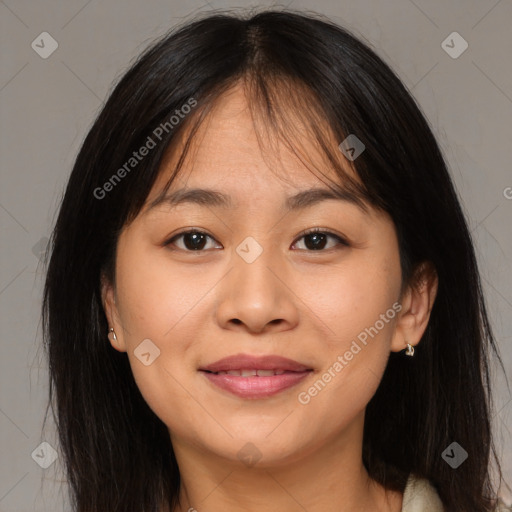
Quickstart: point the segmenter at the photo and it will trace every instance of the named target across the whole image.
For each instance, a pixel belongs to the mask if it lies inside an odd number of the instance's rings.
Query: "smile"
[[[282,392],[296,385],[308,376],[313,369],[297,361],[274,354],[264,355],[265,356],[239,353],[219,360],[215,362],[199,368],[199,372],[203,375],[216,390],[221,390],[245,399],[261,399],[270,397]]]

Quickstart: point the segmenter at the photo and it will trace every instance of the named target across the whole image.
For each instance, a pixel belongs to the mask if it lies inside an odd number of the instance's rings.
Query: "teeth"
[[[272,370],[258,370],[257,373],[258,376],[263,376],[263,377],[267,376],[271,376],[275,375],[275,372]]]
[[[265,377],[277,375],[281,375],[285,373],[285,370],[263,370],[247,369],[238,370],[222,371],[217,372],[218,375],[225,375],[227,374],[235,376],[248,377],[256,376]]]

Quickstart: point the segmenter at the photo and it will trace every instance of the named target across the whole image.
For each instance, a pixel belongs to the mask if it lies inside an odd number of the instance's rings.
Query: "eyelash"
[[[311,228],[301,233],[293,244],[294,245],[301,239],[309,235],[319,233],[326,235],[337,240],[340,246],[349,247],[350,245],[344,238],[323,228]],[[199,229],[189,229],[189,230],[181,232],[175,235],[162,245],[167,246],[172,245],[175,240],[184,235],[193,233],[198,234],[205,235],[213,240],[215,239],[206,232]],[[339,249],[339,247],[332,247],[327,249],[312,250],[306,249],[298,249],[308,252],[326,252],[335,249]],[[203,249],[195,251],[191,250],[178,248],[173,250],[181,250],[185,252],[196,253],[206,252],[207,251]]]

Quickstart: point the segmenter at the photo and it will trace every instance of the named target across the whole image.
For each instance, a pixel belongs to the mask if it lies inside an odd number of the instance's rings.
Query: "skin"
[[[362,444],[365,407],[377,389],[390,353],[417,344],[426,328],[437,290],[436,275],[425,271],[419,286],[406,288],[402,296],[398,245],[394,223],[386,214],[372,210],[365,214],[355,204],[330,199],[289,214],[283,208],[284,198],[303,189],[326,186],[283,146],[279,155],[286,174],[280,177],[262,156],[242,86],[236,86],[222,97],[198,135],[199,142],[171,189],[199,187],[219,190],[233,197],[233,208],[190,204],[145,209],[119,236],[116,266],[116,284],[103,282],[103,305],[117,339],[109,338],[114,349],[127,353],[136,383],[149,406],[168,427],[182,478],[179,512],[195,509],[199,512],[277,510],[319,512],[401,511],[402,493],[387,491],[368,476],[362,462]],[[242,399],[212,385],[197,369],[237,352],[255,355],[277,354],[298,361],[315,370],[299,385],[266,399]],[[361,332],[372,325],[398,301],[402,308],[308,404],[298,402],[298,392],[306,391],[346,351]],[[321,250],[309,249],[301,232],[314,226],[348,239],[349,247],[328,236]],[[178,237],[170,246],[163,245],[174,235],[192,228],[208,232],[202,251],[187,250],[185,237]],[[236,247],[250,235],[264,250],[250,265],[236,253]],[[146,367],[133,352],[147,338],[159,348],[161,355]],[[172,153],[163,163],[160,175],[147,200],[147,205],[156,197],[169,177],[176,157]],[[250,441],[262,455],[256,465],[248,466],[236,455]],[[304,150],[314,162],[322,160],[311,143],[306,140]]]

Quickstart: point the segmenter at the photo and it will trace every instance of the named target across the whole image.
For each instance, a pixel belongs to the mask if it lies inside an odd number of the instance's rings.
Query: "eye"
[[[316,251],[325,249],[326,241],[329,238],[339,241],[337,245],[349,246],[348,242],[341,237],[335,234],[325,230],[321,228],[313,228],[303,233],[298,240],[304,238],[306,241],[306,250],[311,250]],[[328,250],[335,247],[327,247]]]
[[[184,247],[178,247],[179,249],[191,252],[192,251],[202,251],[205,247],[206,243],[205,242],[209,237],[212,241],[213,239],[211,236],[204,232],[199,230],[190,230],[178,234],[173,237],[164,244],[165,246],[172,245],[176,245],[175,241],[182,238],[183,240]]]
[[[163,244],[166,246],[175,245],[179,249],[189,252],[196,251],[204,251],[207,245],[207,239],[214,240],[210,235],[203,231],[196,229],[182,232],[174,236]],[[335,234],[321,228],[313,228],[303,233],[297,240],[305,239],[306,243],[306,250],[311,251],[321,251],[326,248],[326,242],[329,238],[339,243],[326,249],[331,249],[336,247],[336,245],[349,246],[349,243],[341,237]],[[181,239],[182,243],[181,246],[175,242]]]

